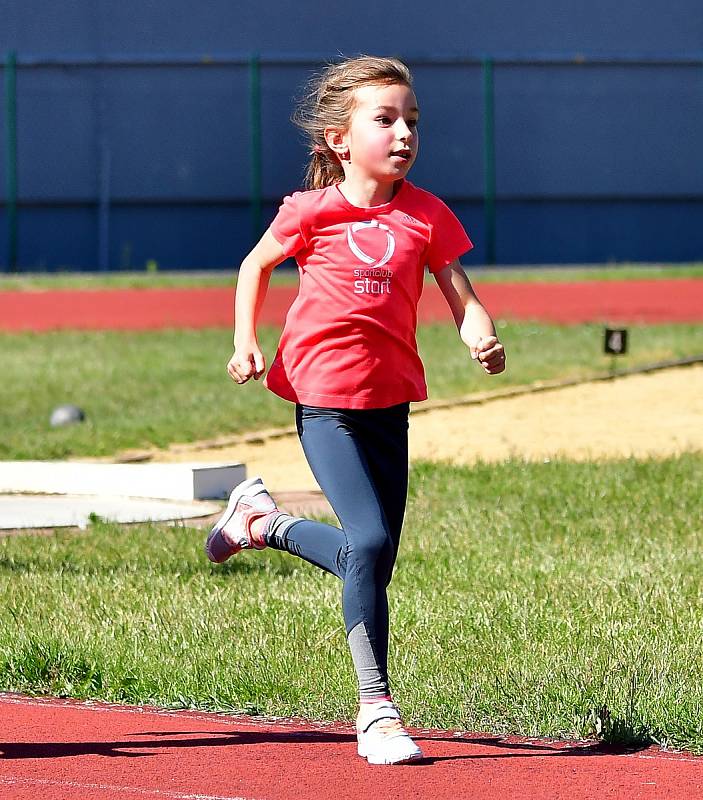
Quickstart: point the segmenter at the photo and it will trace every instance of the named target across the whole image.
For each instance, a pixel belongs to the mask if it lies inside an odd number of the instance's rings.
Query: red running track
[[[575,800],[590,797],[604,798],[689,800],[703,796],[703,759],[652,748],[620,752],[593,742],[558,742],[428,730],[413,731],[427,757],[413,765],[390,767],[371,766],[357,756],[351,726],[307,723],[294,720],[271,722],[245,717],[43,699],[0,694],[0,796],[5,800],[251,800],[411,800],[415,798],[491,800]]]
[[[59,329],[99,329],[146,330],[172,327],[191,328],[230,326],[233,321],[233,290],[228,288],[164,289],[61,290],[56,291],[0,292],[0,331],[43,331]],[[644,280],[600,282],[475,284],[477,293],[493,317],[571,324],[588,322],[631,323],[684,322],[695,323],[703,320],[703,279],[679,279],[675,280]],[[297,287],[271,287],[262,312],[261,323],[281,325],[297,291]],[[430,284],[425,289],[419,307],[419,322],[432,322],[450,319],[447,306],[437,287]]]

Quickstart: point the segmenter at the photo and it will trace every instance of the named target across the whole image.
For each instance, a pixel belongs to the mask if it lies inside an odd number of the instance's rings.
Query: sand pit
[[[494,399],[475,404],[423,411],[420,403],[411,416],[410,439],[411,459],[447,460],[459,464],[470,464],[478,460],[499,461],[507,459],[538,460],[560,458],[577,460],[664,457],[691,451],[703,451],[703,364],[686,366],[511,397]],[[154,459],[169,461],[239,461],[246,464],[249,475],[262,474],[272,489],[279,492],[314,490],[318,487],[305,461],[296,435],[292,430],[288,434],[264,435],[257,441],[241,440],[223,447],[180,446],[155,453]]]

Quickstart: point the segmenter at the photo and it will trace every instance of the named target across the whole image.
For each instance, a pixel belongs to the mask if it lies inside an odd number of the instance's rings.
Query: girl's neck
[[[344,180],[337,185],[348,202],[357,207],[366,208],[383,205],[391,201],[402,184],[402,180],[386,183],[380,183],[374,180],[363,181],[358,179],[354,180],[347,175]]]

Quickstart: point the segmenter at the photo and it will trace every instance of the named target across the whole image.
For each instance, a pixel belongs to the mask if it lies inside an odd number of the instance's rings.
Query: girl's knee
[[[359,567],[372,570],[375,575],[381,575],[390,581],[390,575],[395,557],[395,549],[391,537],[384,528],[379,528],[372,531],[366,531],[364,537],[358,537],[353,545],[353,557]]]

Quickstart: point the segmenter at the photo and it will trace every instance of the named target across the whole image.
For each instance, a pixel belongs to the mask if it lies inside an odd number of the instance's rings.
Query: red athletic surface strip
[[[0,331],[43,331],[57,329],[101,329],[146,330],[172,327],[187,328],[230,326],[233,320],[233,290],[228,288],[175,288],[167,289],[58,290],[54,291],[0,292]],[[593,282],[476,284],[477,293],[494,318],[529,319],[560,323],[579,323],[592,321],[629,323],[642,322],[699,322],[703,320],[703,280],[698,279]],[[297,291],[296,287],[270,287],[260,322],[281,325]],[[419,318],[422,323],[450,319],[448,308],[437,287],[431,284],[425,288],[419,307]]]
[[[351,800],[422,799],[533,800],[597,798],[672,798],[703,797],[703,758],[664,752],[656,748],[621,753],[594,742],[558,742],[430,730],[413,731],[427,757],[413,765],[390,767],[371,766],[357,756],[355,738],[351,726],[287,721],[261,721],[248,717],[98,704],[0,694],[0,796],[5,800],[150,800]]]

